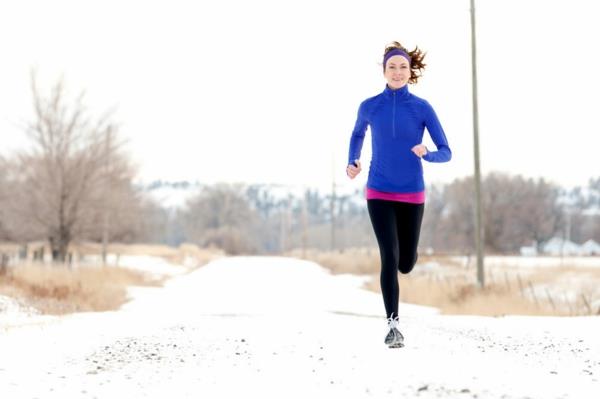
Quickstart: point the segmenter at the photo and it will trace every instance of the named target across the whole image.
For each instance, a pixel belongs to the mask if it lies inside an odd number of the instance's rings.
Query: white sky
[[[430,102],[440,117],[455,157],[449,164],[426,164],[426,181],[447,181],[473,173],[470,67],[469,1],[276,1],[164,1],[126,2],[112,1],[25,1],[0,3],[0,42],[3,54],[0,81],[0,154],[9,155],[28,144],[18,123],[31,116],[29,69],[36,66],[43,84],[49,86],[62,74],[73,94],[85,89],[89,105],[98,114],[116,105],[122,136],[129,140],[128,150],[139,165],[139,178],[147,182],[156,179],[214,181],[270,182],[325,186],[331,182],[333,157],[337,182],[358,185],[366,181],[366,170],[356,182],[349,182],[344,173],[348,143],[359,103],[385,88],[379,62],[385,45],[394,39],[426,50],[429,65],[421,82],[409,89]],[[535,177],[542,176],[563,185],[583,185],[600,170],[597,152],[599,131],[595,113],[600,83],[600,61],[595,52],[600,31],[593,1],[477,1],[482,171],[495,170]],[[364,141],[363,162],[370,160],[370,140]]]

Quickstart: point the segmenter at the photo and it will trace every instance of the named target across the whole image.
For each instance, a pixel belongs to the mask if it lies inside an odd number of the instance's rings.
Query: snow
[[[103,398],[126,397],[147,398],[320,397],[369,398],[597,398],[600,391],[600,343],[597,338],[600,327],[600,317],[582,317],[577,318],[441,316],[436,309],[401,303],[401,329],[406,339],[406,348],[389,350],[383,343],[386,332],[381,295],[360,288],[364,278],[350,275],[333,275],[314,263],[293,259],[273,257],[236,257],[219,259],[190,273],[176,275],[162,288],[138,288],[130,290],[133,300],[116,312],[88,313],[42,319],[38,322],[8,327],[0,320],[0,390],[2,398]],[[151,262],[150,258],[142,257],[135,263]]]
[[[600,255],[600,244],[591,239],[582,244],[581,249],[582,249],[582,253],[586,255]]]
[[[536,256],[538,255],[537,248],[534,246],[522,246],[520,249],[520,255],[523,256]]]
[[[170,277],[185,273],[191,268],[195,267],[197,262],[193,257],[185,257],[183,264],[175,264],[165,261],[164,258],[154,256],[134,255],[119,255],[112,253],[108,253],[106,259],[107,265],[113,266],[117,266],[143,272],[153,277]],[[101,256],[87,255],[80,261],[80,266],[89,267],[95,267],[102,264],[102,260]]]
[[[578,255],[582,253],[581,247],[577,244],[571,241],[556,237],[555,237],[546,242],[543,246],[543,252],[550,255]]]
[[[203,185],[191,183],[178,185],[173,183],[168,183],[158,187],[148,188],[146,190],[154,200],[156,200],[163,208],[168,209],[183,208],[188,200],[198,195],[202,191]]]
[[[600,215],[600,206],[596,206],[598,205],[594,206],[593,206],[582,211],[582,214],[588,216],[596,216]]]
[[[528,268],[542,268],[570,266],[596,268],[600,268],[600,256],[500,256],[490,255],[485,257],[484,261],[486,266],[506,268],[509,267],[521,269]],[[475,264],[476,260],[474,256],[470,258],[464,257],[453,257],[451,258],[464,266]]]
[[[9,321],[19,321],[26,320],[34,316],[39,315],[39,311],[33,308],[29,307],[10,297],[0,295],[0,326],[7,325]]]
[[[107,264],[111,265],[115,265],[145,272],[155,275],[163,275],[172,276],[186,272],[189,269],[184,265],[179,265],[170,263],[159,257],[151,256],[141,256],[121,255],[117,257],[114,253],[107,255]]]

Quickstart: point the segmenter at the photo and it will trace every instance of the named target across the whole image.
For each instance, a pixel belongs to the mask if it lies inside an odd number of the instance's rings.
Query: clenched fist
[[[360,161],[359,160],[355,160],[353,165],[351,164],[347,166],[346,172],[348,176],[352,179],[354,179],[360,172],[362,170]]]

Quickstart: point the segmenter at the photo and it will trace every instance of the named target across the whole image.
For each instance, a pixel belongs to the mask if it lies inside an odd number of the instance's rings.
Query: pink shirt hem
[[[383,192],[366,187],[366,199],[379,199],[384,200],[404,202],[417,204],[421,204],[425,202],[425,191],[410,193],[397,193]]]

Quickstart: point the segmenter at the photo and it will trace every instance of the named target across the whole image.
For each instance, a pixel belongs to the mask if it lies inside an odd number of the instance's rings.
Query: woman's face
[[[384,73],[388,86],[392,89],[398,89],[402,87],[407,84],[411,74],[409,62],[404,56],[396,55],[391,57],[387,60],[386,67]]]

